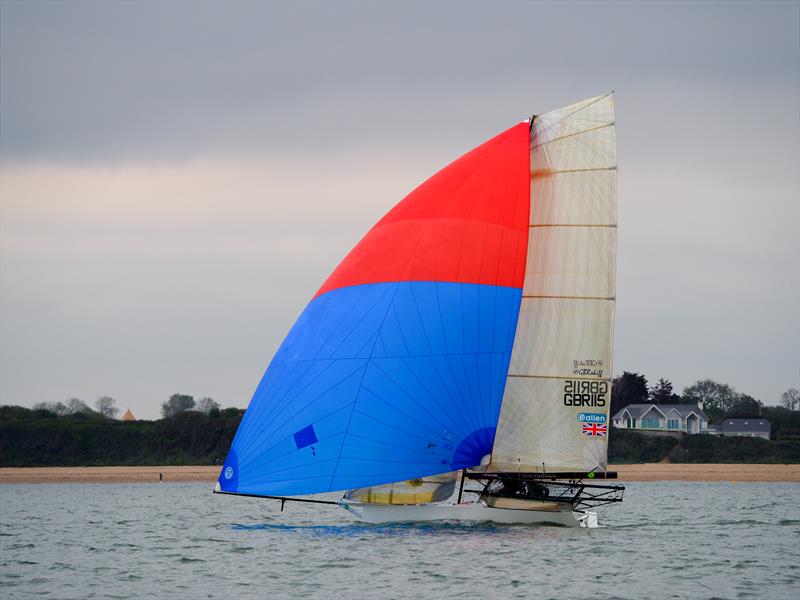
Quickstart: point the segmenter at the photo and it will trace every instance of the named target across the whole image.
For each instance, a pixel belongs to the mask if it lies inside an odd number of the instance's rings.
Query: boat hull
[[[589,527],[596,526],[596,514],[577,512],[568,507],[558,510],[538,510],[489,507],[482,502],[475,502],[455,504],[449,503],[407,505],[391,505],[343,501],[339,504],[360,520],[371,523],[443,521],[480,521],[510,524],[549,524],[573,527]]]

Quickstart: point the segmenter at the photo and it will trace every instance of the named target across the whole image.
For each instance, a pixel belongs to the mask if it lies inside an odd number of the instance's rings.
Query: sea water
[[[0,486],[0,598],[292,598],[349,599],[614,598],[800,598],[800,485],[784,483],[657,483],[629,483],[624,502],[601,512],[599,529],[452,523],[375,525],[358,523],[344,510],[335,506],[288,503],[281,513],[279,501],[212,494],[210,484],[21,484]]]

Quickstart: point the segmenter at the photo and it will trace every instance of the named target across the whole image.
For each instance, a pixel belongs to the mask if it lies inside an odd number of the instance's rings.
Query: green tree
[[[623,372],[623,374],[614,378],[612,382],[611,405],[611,414],[613,415],[627,405],[646,402],[648,398],[648,389],[647,380],[644,376],[637,373]]]
[[[677,397],[673,393],[673,386],[671,382],[660,377],[657,384],[651,387],[649,391],[649,401],[655,404],[668,404],[673,403],[673,399]]]
[[[245,411],[242,409],[234,407],[226,407],[220,411],[221,416],[227,418],[234,418],[238,416],[243,415]]]
[[[0,421],[9,421],[23,419],[35,418],[34,410],[19,406],[13,405],[0,405]]]
[[[114,419],[119,410],[115,405],[116,401],[112,397],[106,396],[101,396],[96,400],[95,405],[98,413],[107,418]]]
[[[708,379],[698,381],[692,385],[684,389],[683,396],[684,401],[691,403],[703,402],[703,409],[713,422],[724,417],[734,407],[740,396],[733,387],[728,384],[724,384]]]
[[[70,398],[67,402],[67,415],[90,414],[94,412],[85,402],[78,398]]]
[[[161,411],[163,417],[168,418],[184,412],[191,411],[195,406],[195,401],[192,395],[174,394],[169,399],[169,400],[162,403]]]
[[[771,434],[774,439],[783,440],[796,440],[800,441],[800,411],[776,406],[764,406],[762,410],[762,417],[766,418],[771,424]]]
[[[41,402],[33,405],[33,411],[49,412],[57,416],[66,416],[69,412],[68,407],[62,402]]]
[[[203,414],[210,415],[211,411],[215,409],[219,412],[219,404],[210,397],[204,397],[199,400],[196,405],[195,409]]]
[[[789,410],[800,410],[800,391],[796,388],[791,388],[782,394],[781,401],[781,406]]]
[[[755,418],[762,416],[763,405],[760,401],[746,394],[739,394],[732,406],[727,412],[725,416],[733,418]]]

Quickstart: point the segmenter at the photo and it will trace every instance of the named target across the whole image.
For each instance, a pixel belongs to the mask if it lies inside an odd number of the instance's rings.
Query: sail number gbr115
[[[602,407],[606,405],[609,386],[607,381],[565,380],[564,385],[564,389],[563,402],[565,406],[570,406],[581,407],[585,406],[594,407]]]

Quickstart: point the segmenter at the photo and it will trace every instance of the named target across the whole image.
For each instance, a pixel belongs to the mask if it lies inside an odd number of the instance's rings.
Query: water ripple
[[[758,484],[734,486],[710,483],[655,482],[631,484],[624,504],[602,514],[603,529],[591,530],[484,523],[362,524],[337,507],[291,506],[281,513],[274,503],[210,495],[205,484],[4,485],[0,527],[0,588],[6,598],[72,597],[155,598],[316,598],[351,597],[360,600],[474,598],[636,599],[661,598],[800,598],[800,486],[793,484]]]

